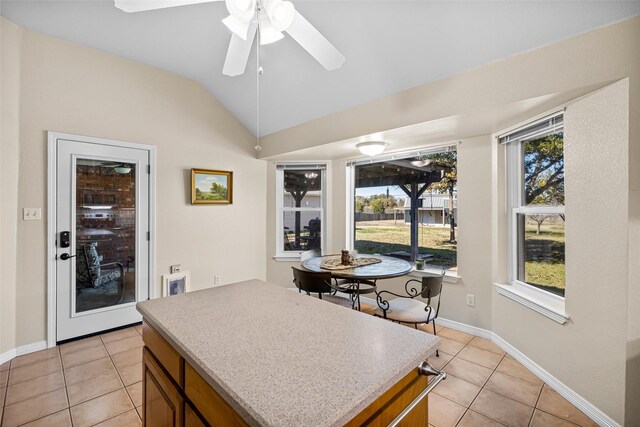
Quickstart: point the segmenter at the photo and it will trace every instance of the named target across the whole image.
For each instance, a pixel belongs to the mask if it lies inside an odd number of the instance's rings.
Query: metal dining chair
[[[301,270],[295,267],[292,267],[293,273],[293,281],[300,293],[304,292],[308,295],[317,294],[319,299],[323,300],[346,307],[352,307],[352,301],[347,298],[335,295],[335,289],[331,284],[331,273],[320,273]]]
[[[400,323],[413,324],[416,329],[418,324],[427,324],[432,323],[433,327],[433,334],[436,335],[436,329],[435,320],[438,316],[440,306],[442,286],[444,274],[444,269],[441,276],[424,276],[421,280],[411,279],[405,283],[405,293],[404,295],[385,290],[376,293],[378,306],[373,315]],[[420,290],[412,283],[421,283]],[[431,301],[437,297],[437,302],[434,307]],[[426,299],[426,303],[416,298],[418,297]],[[389,300],[387,295],[395,297]],[[437,349],[436,356],[439,356]]]

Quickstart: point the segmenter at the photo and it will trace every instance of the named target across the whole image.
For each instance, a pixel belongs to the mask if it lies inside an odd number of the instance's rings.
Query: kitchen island
[[[143,410],[145,425],[240,425],[295,426],[386,425],[427,387],[427,377],[418,374],[417,366],[436,351],[439,339],[422,332],[257,280],[249,281],[138,303],[138,310],[143,314],[144,364]],[[427,425],[427,403],[425,399],[408,415],[412,425]]]

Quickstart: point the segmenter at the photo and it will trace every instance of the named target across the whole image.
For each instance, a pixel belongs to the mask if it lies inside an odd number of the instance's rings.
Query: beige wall
[[[21,32],[19,28],[10,22],[0,18],[1,44],[0,107],[0,216],[0,275],[2,279],[0,287],[0,354],[14,348],[16,329],[16,268],[17,226],[16,218],[18,214],[17,196],[18,192],[19,112],[20,103],[19,98],[20,76],[19,72]]]
[[[571,105],[567,111],[567,127],[573,133],[572,148],[567,151],[567,173],[578,185],[568,190],[575,200],[587,200],[592,188],[614,196],[615,228],[598,230],[595,241],[582,230],[593,221],[593,212],[577,212],[575,208],[567,207],[569,220],[567,258],[567,310],[572,319],[566,324],[561,325],[495,293],[493,283],[505,280],[505,251],[503,226],[494,212],[504,211],[499,200],[490,201],[492,195],[503,195],[500,152],[489,136],[473,138],[461,134],[459,201],[460,229],[458,246],[460,282],[445,284],[442,317],[493,330],[546,370],[621,424],[634,425],[640,422],[635,402],[640,368],[640,302],[627,297],[638,296],[640,239],[640,121],[628,117],[637,117],[640,105],[640,17],[629,20],[362,105],[263,138],[264,149],[261,155],[273,159],[291,152],[377,132],[463,113],[470,114],[544,95],[562,93],[628,78]],[[344,184],[337,175],[344,168],[344,160],[334,160],[335,181],[331,212],[336,228],[345,222]],[[594,111],[610,117],[617,133],[597,140],[591,134]],[[290,283],[290,265],[269,260],[266,276]],[[612,150],[607,173],[595,173],[597,149]],[[334,251],[344,245],[345,231],[343,227],[332,234]],[[470,309],[464,305],[465,293],[476,294],[476,308]],[[622,183],[614,190],[599,178],[604,176]],[[593,146],[591,154],[579,156],[581,143]],[[615,272],[600,271],[604,261],[614,266]],[[275,234],[273,222],[267,222],[267,234]],[[592,262],[593,258],[601,256],[603,261]]]
[[[500,296],[495,296],[494,313],[494,332],[525,353],[557,378],[620,423],[624,422],[627,298],[628,164],[628,81],[625,79],[568,105],[565,114],[566,271],[566,311],[571,318],[564,326],[543,318],[524,307]],[[603,221],[595,206],[606,206],[607,220]],[[532,337],[537,337],[538,346],[531,346]],[[505,225],[507,221],[503,213],[498,213]]]
[[[15,38],[21,35],[19,140],[13,133],[8,140],[19,145],[19,154],[7,160],[14,166],[19,164],[19,193],[8,201],[18,207],[41,207],[46,213],[46,131],[56,131],[153,145],[157,146],[157,282],[153,284],[159,291],[161,274],[168,273],[169,265],[178,263],[191,272],[193,289],[212,286],[214,274],[221,276],[221,284],[253,278],[265,279],[265,224],[262,214],[265,210],[265,187],[266,163],[254,158],[252,135],[202,87],[193,81],[111,55],[22,29]],[[3,295],[17,282],[16,309],[16,336],[12,347],[10,339],[2,350],[46,339],[46,221],[21,221],[14,210],[4,217],[5,202],[3,198],[3,217],[11,227],[17,225],[17,261],[9,267],[18,273],[13,283],[2,280]],[[230,170],[234,171],[234,204],[229,206],[190,206],[190,171],[192,167]],[[11,303],[3,298],[2,313],[11,313]],[[15,65],[15,57],[9,57],[3,46],[3,61]],[[3,155],[6,137],[3,132]],[[5,191],[4,175],[1,190]]]

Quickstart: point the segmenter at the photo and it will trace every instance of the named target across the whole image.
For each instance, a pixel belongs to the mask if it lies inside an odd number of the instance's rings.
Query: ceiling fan
[[[257,35],[258,44],[264,45],[275,42],[284,37],[282,33],[286,32],[295,40],[324,67],[329,71],[337,69],[343,65],[345,58],[329,41],[296,10],[290,1],[282,0],[224,0],[230,15],[221,21],[232,31],[232,35],[222,73],[229,76],[236,76],[244,73],[253,42]],[[223,0],[114,0],[115,6],[126,12],[138,12],[178,6],[202,3]]]

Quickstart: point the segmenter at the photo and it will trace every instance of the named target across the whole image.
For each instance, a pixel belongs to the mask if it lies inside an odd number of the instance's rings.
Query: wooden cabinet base
[[[143,351],[143,420],[145,426],[164,427],[180,426],[184,425],[184,400],[180,391],[166,374],[166,373],[146,346]]]
[[[166,427],[238,426],[247,426],[246,422],[167,342],[145,322],[143,327],[145,346],[143,353],[143,403],[144,425],[150,427]],[[398,382],[345,425],[350,427],[361,426],[383,427],[387,425],[419,395],[427,386],[428,378],[419,374],[417,368]],[[406,416],[401,425],[406,426],[428,427],[428,402],[426,397]],[[161,360],[169,365],[165,367]]]

